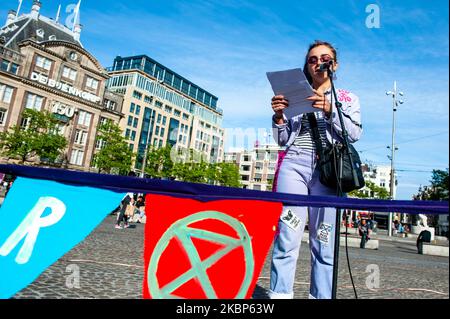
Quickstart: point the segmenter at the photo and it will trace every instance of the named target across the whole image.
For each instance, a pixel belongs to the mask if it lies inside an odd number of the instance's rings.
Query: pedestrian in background
[[[134,203],[133,193],[127,193],[121,202],[121,207],[118,215],[117,222],[115,228],[118,229],[128,228],[129,227],[128,220],[128,216],[125,214],[128,207]],[[123,221],[123,226],[121,225],[122,223]]]
[[[418,236],[416,245],[418,250],[418,254],[423,254],[423,243],[430,243],[431,241],[431,232],[427,230],[423,230]]]
[[[360,225],[358,226],[359,234],[361,237],[360,248],[364,249],[367,241],[370,239],[370,227],[368,224],[366,219],[362,219]]]

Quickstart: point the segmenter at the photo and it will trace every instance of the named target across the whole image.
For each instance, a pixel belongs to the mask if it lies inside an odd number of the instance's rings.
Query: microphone
[[[317,71],[321,72],[325,72],[328,71],[331,67],[333,63],[333,60],[330,60],[330,61],[323,63],[319,65],[319,70]]]

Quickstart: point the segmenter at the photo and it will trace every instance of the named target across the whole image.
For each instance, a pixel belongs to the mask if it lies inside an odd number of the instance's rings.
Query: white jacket
[[[342,103],[342,109],[341,107],[345,127],[348,134],[348,141],[351,143],[358,141],[362,133],[361,119],[359,98],[354,94],[346,90],[338,89],[336,93],[338,97],[338,101]],[[284,124],[279,125],[275,123],[274,118],[272,120],[273,134],[274,138],[278,145],[283,146],[290,147],[301,130],[301,121],[303,114],[300,114],[289,119],[284,116]],[[326,133],[328,142],[332,144],[342,141],[342,129],[337,111],[333,100],[333,109],[329,119],[325,118],[327,125]],[[331,103],[331,91],[329,90],[325,92],[327,98]]]

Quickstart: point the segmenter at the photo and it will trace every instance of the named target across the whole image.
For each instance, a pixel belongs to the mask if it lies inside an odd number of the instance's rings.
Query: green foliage
[[[126,175],[130,170],[134,156],[134,153],[129,148],[128,144],[125,139],[119,126],[111,121],[107,121],[106,123],[100,126],[98,130],[97,139],[102,141],[103,146],[100,151],[95,154],[93,160],[93,164],[99,171],[99,173],[110,173],[113,171],[117,171],[122,175]]]
[[[169,145],[160,149],[152,148],[148,151],[145,173],[154,178],[168,178],[186,182],[210,184],[234,187],[240,187],[238,167],[234,164],[226,163],[216,163],[212,164],[207,162],[202,154],[193,150],[187,150],[183,151],[184,157],[175,157],[178,153],[174,152],[171,154],[172,149]]]
[[[218,172],[218,175],[217,179],[220,185],[232,187],[241,187],[240,180],[239,169],[237,165],[233,163],[227,163],[223,162],[225,163],[220,163],[216,164],[216,168]]]
[[[432,179],[430,180],[431,186],[420,187],[417,194],[414,197],[415,200],[449,200],[449,171],[448,167],[445,171],[441,170],[433,170],[432,175]]]
[[[145,173],[154,178],[172,178],[174,175],[174,164],[170,155],[171,149],[170,145],[162,148],[150,147],[147,154],[147,160],[145,168]]]
[[[353,191],[347,194],[351,197],[362,198],[368,198],[385,199],[389,199],[390,195],[388,191],[383,187],[378,186],[374,183],[370,181],[365,181],[365,187],[362,189]]]
[[[51,163],[55,161],[67,145],[67,139],[57,133],[57,126],[59,122],[52,114],[47,111],[38,111],[26,108],[23,114],[23,118],[28,118],[28,123],[27,127],[23,128],[19,126],[13,126],[9,132],[0,133],[0,147],[3,155],[13,158],[20,158],[22,163],[34,157],[39,157],[41,161],[44,160]]]

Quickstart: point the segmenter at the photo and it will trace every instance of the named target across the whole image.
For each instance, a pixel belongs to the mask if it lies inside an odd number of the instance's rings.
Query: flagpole
[[[19,3],[16,15],[16,17],[19,17],[20,10],[22,5],[22,1],[24,0],[19,0]]]
[[[57,14],[56,17],[56,21],[55,19],[56,23],[58,23],[60,18],[61,4],[60,4],[58,8]]]
[[[72,32],[74,32],[75,26],[77,23],[79,16],[80,7],[81,3],[81,0],[79,0],[79,1],[76,7],[76,11],[74,21],[74,23],[72,27]]]

